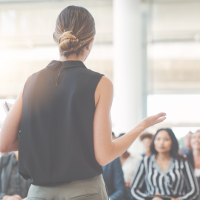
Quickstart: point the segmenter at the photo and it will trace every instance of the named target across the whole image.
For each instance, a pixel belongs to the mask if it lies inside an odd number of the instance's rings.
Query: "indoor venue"
[[[169,128],[177,138],[180,150],[185,148],[187,137],[191,148],[190,141],[192,136],[187,135],[200,133],[200,13],[200,0],[0,0],[0,124],[1,129],[6,116],[3,106],[5,102],[13,104],[29,76],[44,68],[53,60],[59,60],[60,56],[58,46],[53,39],[57,16],[66,7],[71,5],[84,7],[91,13],[95,21],[96,31],[93,48],[88,58],[84,63],[88,69],[103,74],[111,80],[114,87],[113,102],[111,110],[112,128],[115,137],[119,138],[135,127],[138,123],[148,116],[163,112],[167,114],[166,120],[142,131],[148,133],[147,138],[152,139],[158,129]],[[144,142],[145,138],[138,137],[134,143],[129,147],[129,152],[133,155],[145,155]],[[139,194],[133,189],[137,184],[136,179],[132,186],[131,192],[133,196]],[[188,197],[184,199],[192,200],[196,198]],[[115,198],[110,197],[111,200],[115,200]]]

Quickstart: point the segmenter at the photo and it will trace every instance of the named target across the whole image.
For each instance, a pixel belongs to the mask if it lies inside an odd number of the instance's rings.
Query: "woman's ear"
[[[90,50],[90,45],[88,45],[84,48],[86,48],[86,50]]]
[[[87,45],[86,48],[87,50],[91,50],[93,44],[94,38],[95,37],[93,37],[89,44],[88,43],[88,47]]]

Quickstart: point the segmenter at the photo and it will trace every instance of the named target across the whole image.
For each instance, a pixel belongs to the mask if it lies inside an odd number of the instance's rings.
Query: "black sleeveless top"
[[[98,163],[95,158],[93,140],[93,122],[95,110],[95,102],[94,97],[96,88],[100,80],[103,75],[92,71],[86,68],[84,64],[80,61],[52,61],[47,67],[29,77],[25,85],[23,95],[23,105],[21,123],[21,130],[19,146],[19,173],[26,179],[31,179],[32,184],[43,186],[53,186],[71,182],[71,181],[87,179],[91,178],[102,173],[102,168]]]

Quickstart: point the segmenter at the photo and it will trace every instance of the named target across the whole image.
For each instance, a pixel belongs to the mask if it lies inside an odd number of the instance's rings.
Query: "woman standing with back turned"
[[[108,199],[102,177],[102,166],[107,164],[123,153],[129,147],[142,131],[148,127],[161,122],[165,119],[165,114],[161,113],[147,118],[128,133],[120,138],[115,140],[111,140],[111,126],[110,111],[113,95],[113,87],[111,81],[103,75],[88,69],[83,63],[90,53],[94,39],[95,33],[95,23],[91,14],[84,7],[70,6],[62,11],[57,19],[54,35],[54,40],[58,43],[61,57],[59,61],[51,61],[47,67],[29,77],[24,86],[11,110],[5,120],[1,132],[1,142],[0,151],[3,152],[15,151],[19,149],[19,172],[26,179],[31,179],[32,184],[27,199],[45,199],[102,200]],[[20,140],[16,138],[19,128],[21,131]]]

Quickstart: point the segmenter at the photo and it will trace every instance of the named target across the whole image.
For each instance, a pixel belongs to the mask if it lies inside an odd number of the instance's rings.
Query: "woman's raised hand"
[[[163,122],[166,118],[166,113],[162,113],[164,112],[158,114],[151,116],[150,116],[146,118],[141,122],[145,128],[145,129],[156,124]]]

